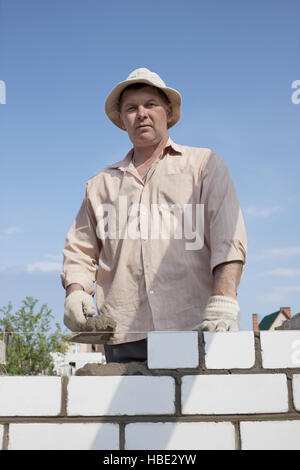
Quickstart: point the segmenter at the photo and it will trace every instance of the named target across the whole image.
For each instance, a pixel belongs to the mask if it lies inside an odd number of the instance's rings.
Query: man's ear
[[[169,103],[166,109],[167,117],[167,122],[168,124],[171,120],[173,116],[173,111],[171,103],[170,105]]]
[[[119,116],[119,120],[121,124],[122,129],[125,130],[126,130],[126,128],[122,119],[120,111],[118,114]]]

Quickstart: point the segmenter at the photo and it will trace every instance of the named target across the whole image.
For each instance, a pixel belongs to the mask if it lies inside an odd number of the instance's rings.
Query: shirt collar
[[[132,148],[127,154],[124,159],[121,160],[108,166],[110,168],[127,169],[131,161],[134,149]],[[169,137],[164,150],[164,153],[166,149],[171,147],[176,153],[182,155],[182,150],[181,146],[173,142],[173,140]]]
[[[173,140],[169,137],[165,148],[171,147],[175,152],[181,154],[182,156],[182,147],[179,145],[173,142]]]
[[[128,167],[132,158],[133,154],[133,147],[127,154],[124,159],[121,160],[108,166],[108,168],[115,168],[124,169]]]

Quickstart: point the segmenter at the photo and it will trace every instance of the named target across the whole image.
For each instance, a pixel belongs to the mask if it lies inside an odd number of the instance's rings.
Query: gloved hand
[[[195,330],[215,332],[236,331],[240,330],[239,329],[239,323],[238,319],[239,307],[238,301],[232,298],[219,295],[211,296],[205,309],[202,322],[192,329]]]
[[[70,294],[66,297],[64,305],[65,309],[64,314],[64,324],[73,332],[78,332],[83,330],[88,318],[96,314],[93,298],[91,295],[82,290],[75,290]]]

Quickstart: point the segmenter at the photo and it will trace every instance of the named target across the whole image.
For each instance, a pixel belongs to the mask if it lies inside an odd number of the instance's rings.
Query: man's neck
[[[162,139],[159,143],[151,146],[143,147],[139,147],[135,146],[134,149],[134,158],[135,164],[136,166],[145,165],[145,166],[152,163],[162,152],[164,149],[169,137],[168,138],[168,134],[166,137]]]

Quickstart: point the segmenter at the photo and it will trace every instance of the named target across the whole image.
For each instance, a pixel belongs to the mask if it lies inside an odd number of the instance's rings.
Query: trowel
[[[101,313],[101,314],[91,317],[85,315],[87,320],[81,332],[76,333],[71,336],[68,340],[70,342],[89,344],[106,344],[113,335],[117,324],[115,320],[109,315]]]

